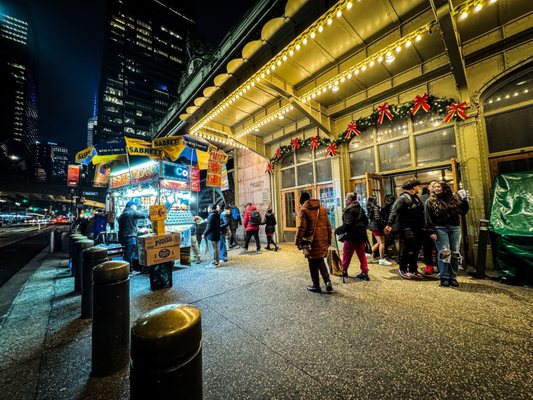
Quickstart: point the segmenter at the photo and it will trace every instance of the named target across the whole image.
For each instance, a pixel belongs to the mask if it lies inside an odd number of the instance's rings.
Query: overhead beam
[[[444,43],[446,51],[450,61],[451,70],[455,80],[457,88],[461,96],[462,100],[469,100],[470,94],[468,87],[468,82],[466,70],[466,67],[462,53],[462,49],[455,19],[452,13],[452,8],[451,1],[437,8],[434,0],[430,0],[432,8],[440,27],[440,33]]]

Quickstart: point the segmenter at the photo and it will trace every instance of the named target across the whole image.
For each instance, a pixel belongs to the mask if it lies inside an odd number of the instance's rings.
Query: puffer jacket
[[[345,240],[354,243],[365,242],[367,239],[366,228],[367,230],[368,220],[366,215],[360,204],[356,201],[352,201],[343,211],[342,220],[343,224],[336,229],[335,233],[339,235],[346,233],[346,237]]]
[[[252,205],[247,208],[247,209],[244,215],[243,222],[243,226],[246,232],[247,231],[258,231],[260,227],[255,225],[250,224],[250,219],[252,211],[257,210],[256,206]]]
[[[328,249],[330,245],[332,237],[332,231],[330,222],[327,215],[326,209],[320,205],[320,201],[317,199],[308,199],[301,207],[299,213],[299,223],[295,240],[295,244],[299,247],[303,237],[309,237],[315,232],[314,234],[310,253],[305,257],[311,259],[318,259],[327,257],[328,253]],[[318,216],[318,225],[317,222],[317,213],[320,209]]]
[[[205,230],[203,234],[208,240],[213,241],[220,241],[220,216],[217,210],[212,210],[207,219],[207,225]]]
[[[379,205],[375,204],[373,205],[368,207],[368,217],[369,221],[368,225],[368,229],[375,231],[383,231],[385,225],[382,219],[382,215],[381,208]]]

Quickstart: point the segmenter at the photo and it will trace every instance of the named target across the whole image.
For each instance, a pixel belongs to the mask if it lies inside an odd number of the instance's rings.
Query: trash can
[[[92,298],[93,288],[93,268],[107,260],[107,248],[104,246],[93,246],[82,251],[82,259],[81,290],[82,294],[81,303],[81,319],[88,319],[92,318],[93,310]]]
[[[129,277],[130,271],[128,262],[120,261],[107,261],[93,268],[93,315],[92,338],[92,376],[107,376],[116,372],[128,364],[130,329],[130,281]]]
[[[174,261],[158,264],[149,267],[150,286],[151,290],[157,290],[172,287],[172,272]]]
[[[191,305],[173,304],[157,308],[141,316],[135,321],[131,330],[130,390],[130,396],[131,400],[142,399],[151,399],[155,400],[172,398],[193,400],[202,399],[203,393],[202,368],[202,340],[201,313],[199,309]]]

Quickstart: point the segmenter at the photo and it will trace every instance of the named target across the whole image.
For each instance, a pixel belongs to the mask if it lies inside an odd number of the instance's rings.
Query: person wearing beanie
[[[389,214],[387,225],[384,229],[385,234],[390,233],[397,219],[400,234],[401,248],[401,253],[399,261],[400,270],[399,271],[400,276],[405,279],[410,279],[414,278],[419,279],[423,278],[422,274],[418,271],[417,261],[423,238],[424,216],[424,208],[422,202],[418,196],[420,189],[420,181],[416,178],[410,178],[405,181],[402,186],[403,192],[394,203]]]
[[[275,216],[272,209],[268,208],[266,212],[265,217],[263,222],[265,225],[265,233],[267,237],[267,244],[266,249],[269,250],[279,251],[279,247],[274,240],[273,236],[275,231],[275,227],[277,223]],[[273,248],[270,247],[271,243],[273,246]]]
[[[213,252],[213,258],[212,267],[219,267],[220,256],[219,255],[219,241],[221,236],[220,231],[220,224],[221,226],[220,217],[216,205],[213,203],[210,207],[210,211],[209,215],[207,219],[207,226],[201,237],[207,239]]]
[[[308,286],[307,290],[317,293],[323,292],[320,286],[319,271],[322,276],[327,292],[331,292],[333,289],[330,278],[324,259],[327,255],[332,236],[331,225],[329,221],[325,207],[323,207],[318,199],[311,199],[310,194],[304,191],[300,196],[299,225],[297,228],[295,243],[299,250],[303,250],[304,255],[308,260],[309,269],[312,281],[312,285]]]
[[[118,239],[121,245],[124,246],[124,254],[123,259],[130,264],[130,271],[133,272],[133,260],[137,252],[137,237],[138,231],[137,224],[138,220],[148,218],[148,216],[137,211],[137,205],[132,201],[128,201],[122,214],[118,218]]]

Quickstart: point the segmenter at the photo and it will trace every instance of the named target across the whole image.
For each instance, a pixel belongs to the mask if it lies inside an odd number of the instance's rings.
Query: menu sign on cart
[[[155,163],[139,168],[131,169],[131,172],[125,172],[111,177],[110,182],[110,187],[114,189],[125,186],[130,184],[134,184],[152,179],[157,178],[158,174],[158,165]]]
[[[191,190],[191,191],[196,192],[200,192],[200,171],[198,167],[190,167]]]

